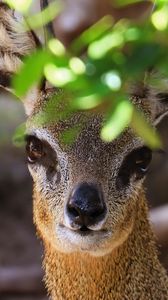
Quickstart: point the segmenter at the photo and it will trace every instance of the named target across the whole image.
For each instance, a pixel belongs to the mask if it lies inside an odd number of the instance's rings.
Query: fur
[[[85,114],[77,113],[72,117],[62,121],[55,120],[51,123],[35,123],[36,117],[43,113],[47,104],[47,100],[50,91],[36,94],[34,98],[25,101],[26,110],[29,116],[27,124],[27,134],[35,136],[51,148],[54,167],[51,172],[42,164],[30,164],[29,168],[34,182],[34,220],[38,233],[44,244],[44,254],[45,281],[47,289],[53,300],[76,300],[80,299],[91,300],[124,300],[164,300],[168,299],[168,281],[166,273],[158,259],[153,234],[148,221],[148,211],[144,194],[143,179],[135,180],[135,176],[131,175],[128,185],[117,188],[116,182],[119,171],[126,156],[134,150],[142,146],[143,142],[140,138],[135,136],[132,130],[127,128],[125,132],[112,143],[106,144],[98,137],[102,119],[101,115],[92,115],[88,118]],[[80,235],[66,226],[65,217],[65,207],[68,197],[75,186],[82,182],[96,183],[102,190],[105,199],[108,212],[107,217],[101,225],[101,230],[85,235]],[[1,4],[0,9],[0,65],[1,83],[5,89],[7,85],[6,75],[16,72],[22,63],[22,57],[35,47],[33,36],[20,30],[12,13],[7,7]],[[136,87],[132,94],[132,102],[142,109],[150,121],[154,124],[158,116],[165,115],[167,107],[167,96],[158,97],[159,92],[145,86]],[[74,125],[83,124],[83,120],[87,121],[76,139],[72,145],[66,146],[61,139],[62,132]],[[58,92],[57,97],[63,98],[67,96],[64,93]],[[61,113],[62,105],[57,108]]]

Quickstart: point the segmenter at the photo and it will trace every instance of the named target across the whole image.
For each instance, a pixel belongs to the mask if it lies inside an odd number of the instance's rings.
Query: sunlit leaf
[[[32,3],[32,0],[5,0],[6,3],[12,8],[20,12],[26,14],[29,9]]]
[[[151,17],[153,25],[157,28],[156,29],[161,31],[166,29],[168,26],[168,7],[164,7],[166,8],[162,8],[162,9],[157,11],[153,13],[152,17]]]
[[[88,50],[88,54],[91,58],[95,59],[99,59],[104,57],[111,49],[116,47],[120,47],[123,45],[124,41],[123,37],[120,33],[116,32],[111,32],[113,33],[106,34],[105,36],[98,40],[90,44]]]
[[[92,42],[99,38],[100,36],[111,28],[112,28],[113,22],[113,21],[112,17],[108,16],[106,16],[92,26],[90,27],[85,31],[72,43],[71,48],[75,53],[76,53],[80,52],[82,48],[87,46]]]
[[[80,75],[84,73],[85,73],[86,69],[86,67],[82,60],[80,58],[76,57],[72,57],[69,62],[69,66],[74,73],[78,75]]]
[[[13,142],[16,147],[20,147],[24,145],[25,143],[25,139],[26,125],[27,124],[23,123],[18,127],[16,128],[13,138]]]
[[[14,76],[13,81],[13,86],[15,90],[17,96],[20,97],[24,96],[27,92],[34,84],[38,84],[40,81],[42,77],[45,64],[52,60],[50,53],[44,50],[39,50],[35,52],[30,56],[26,58],[23,65],[20,70],[18,74]]]
[[[128,126],[131,120],[133,111],[133,107],[131,103],[126,99],[121,99],[123,100],[116,100],[115,103],[112,108],[111,112],[108,117],[106,122],[103,127],[101,131],[101,138],[106,142],[110,142],[116,138],[125,128],[127,126]]]
[[[72,104],[74,108],[82,110],[89,110],[94,108],[98,106],[101,102],[102,101],[100,95],[98,94],[89,94],[91,95],[75,98]]]
[[[74,80],[75,80],[75,75],[69,68],[63,67],[58,67],[54,64],[50,63],[46,65],[45,64],[44,73],[46,77],[54,86],[58,87],[62,87],[69,83],[70,82]]]
[[[118,91],[121,87],[122,82],[120,77],[118,73],[114,71],[109,71],[111,72],[108,72],[102,75],[102,79],[103,83],[105,83],[109,88],[110,89],[113,91]]]
[[[35,29],[43,26],[47,24],[54,19],[59,12],[60,12],[61,8],[60,4],[61,3],[53,1],[55,2],[52,2],[42,11],[41,12],[34,15],[28,16],[26,18],[25,27],[27,27],[27,29]]]
[[[52,53],[56,55],[57,56],[62,56],[64,55],[66,51],[64,46],[59,40],[55,39],[50,39],[48,43],[48,46]]]
[[[157,149],[162,147],[162,143],[158,134],[155,129],[151,127],[147,121],[145,119],[141,112],[134,108],[131,122],[131,126],[137,134],[139,136],[144,140],[145,144],[152,148],[153,149]]]
[[[141,32],[139,28],[135,27],[130,27],[132,28],[128,28],[125,32],[125,36],[124,34],[125,38],[125,40],[128,41],[134,41],[138,40],[141,36]]]

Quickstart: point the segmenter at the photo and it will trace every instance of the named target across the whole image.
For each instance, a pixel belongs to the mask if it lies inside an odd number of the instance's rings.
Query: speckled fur
[[[45,167],[39,164],[29,166],[34,183],[34,220],[38,233],[43,240],[45,251],[44,263],[46,287],[53,300],[164,300],[168,299],[168,281],[166,273],[158,261],[154,239],[147,216],[148,211],[144,191],[143,180],[135,181],[134,176],[131,176],[129,186],[117,188],[116,179],[123,160],[128,153],[144,144],[142,140],[134,135],[131,129],[127,129],[121,136],[111,143],[107,144],[103,143],[99,136],[99,131],[102,119],[101,115],[90,115],[86,123],[75,142],[69,146],[65,146],[61,140],[61,132],[80,121],[85,115],[78,113],[68,120],[42,125],[33,122],[36,115],[44,109],[50,91],[40,94],[36,100],[26,101],[25,106],[29,116],[27,124],[27,133],[32,134],[49,143],[56,155],[55,168],[55,173],[48,179]],[[79,183],[86,181],[95,183],[102,188],[108,211],[107,218],[102,226],[100,234],[80,237],[64,226],[65,222],[64,207],[73,188]],[[148,88],[142,86],[133,90],[132,101],[143,110],[150,121],[154,123],[157,116],[166,109],[158,104],[157,93]],[[0,51],[0,61],[6,71],[15,71],[15,53],[13,53],[9,64],[11,64],[9,70],[4,62],[4,55]],[[0,25],[5,27],[2,19],[4,7],[0,7]],[[22,42],[17,35],[20,47],[30,36],[26,34]],[[6,26],[12,21],[8,16]],[[62,92],[58,92],[65,98],[67,96]],[[23,48],[31,46],[25,43]],[[13,47],[17,45],[16,40]],[[5,9],[4,14],[8,13]]]

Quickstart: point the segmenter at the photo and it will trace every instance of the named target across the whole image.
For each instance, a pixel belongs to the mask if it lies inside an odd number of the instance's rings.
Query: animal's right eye
[[[42,141],[40,141],[37,137],[33,136],[27,136],[26,141],[26,148],[28,163],[32,164],[37,162],[38,161],[43,157],[45,156],[44,146],[43,145]]]

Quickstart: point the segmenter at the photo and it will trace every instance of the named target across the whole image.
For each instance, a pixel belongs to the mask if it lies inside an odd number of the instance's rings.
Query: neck
[[[48,244],[45,245],[45,261],[44,261],[46,272],[46,283],[53,300],[72,300],[85,299],[87,300],[94,299],[98,300],[103,299],[131,299],[141,299],[137,295],[138,290],[142,298],[143,299],[147,299],[147,290],[151,296],[151,288],[153,289],[154,282],[156,279],[156,286],[163,285],[162,281],[167,282],[167,288],[168,284],[164,271],[160,265],[156,253],[155,246],[153,240],[153,235],[148,222],[146,205],[144,199],[143,199],[137,208],[137,214],[132,232],[126,241],[120,246],[108,255],[101,257],[94,257],[84,253],[65,254],[58,252]],[[133,296],[133,288],[137,291]],[[163,276],[163,280],[159,279]],[[149,297],[148,297],[148,299],[154,299]],[[144,297],[142,296],[144,291]],[[162,299],[166,298],[158,298]]]

